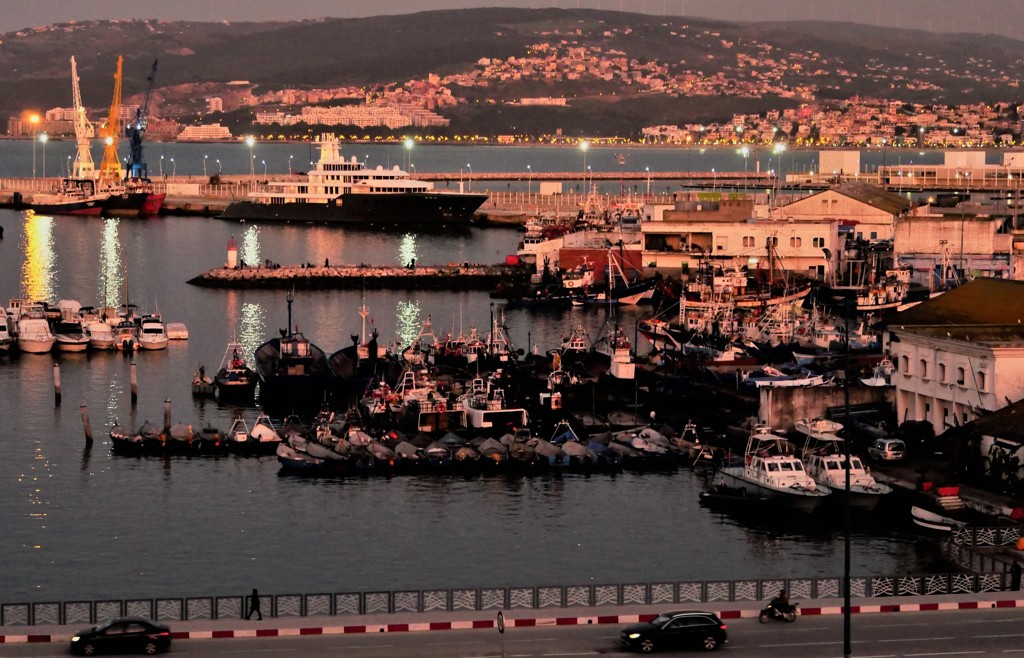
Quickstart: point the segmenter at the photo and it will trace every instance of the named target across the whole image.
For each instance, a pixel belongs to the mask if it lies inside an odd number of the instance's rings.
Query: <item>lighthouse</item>
[[[227,261],[225,267],[229,269],[235,269],[238,265],[238,249],[233,237],[232,235],[229,239],[227,250]]]

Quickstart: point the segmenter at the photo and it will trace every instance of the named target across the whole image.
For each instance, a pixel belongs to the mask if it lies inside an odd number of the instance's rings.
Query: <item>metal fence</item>
[[[956,566],[974,573],[1007,573],[1011,568],[1014,558],[1002,552],[991,550],[1002,547],[1016,546],[1022,537],[1022,529],[1018,527],[966,527],[958,529],[954,529],[944,547],[947,559]]]
[[[768,600],[784,587],[796,601],[842,597],[842,579],[837,577],[817,578],[765,579],[661,582],[624,584],[409,590],[349,593],[284,594],[260,596],[260,611],[271,617],[291,617],[440,612],[543,609],[637,605],[714,604]],[[93,624],[118,616],[138,616],[165,621],[241,619],[250,607],[249,595],[199,597],[20,603],[0,604],[0,626],[32,625]],[[856,598],[959,594],[1003,591],[1010,581],[1007,571],[977,574],[959,573],[858,577],[850,579],[850,594]]]

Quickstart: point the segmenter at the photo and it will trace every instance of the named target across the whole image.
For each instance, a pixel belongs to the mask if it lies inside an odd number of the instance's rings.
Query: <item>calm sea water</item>
[[[519,237],[514,231],[473,229],[460,233],[385,233],[336,228],[242,224],[195,218],[136,220],[32,216],[0,209],[0,298],[77,299],[84,303],[120,303],[127,296],[143,310],[159,310],[168,321],[185,322],[192,336],[165,351],[137,354],[139,401],[134,408],[129,399],[129,359],[117,353],[0,358],[0,438],[5,452],[0,464],[0,553],[3,557],[0,601],[228,594],[255,588],[278,593],[431,587],[589,583],[676,579],[834,575],[842,572],[843,542],[836,528],[750,524],[697,507],[701,483],[689,473],[533,477],[381,477],[323,480],[281,477],[275,458],[164,459],[112,457],[105,434],[115,419],[131,426],[162,420],[164,400],[171,400],[173,419],[228,427],[237,409],[191,399],[190,378],[200,362],[215,368],[233,334],[250,350],[286,324],[285,291],[211,290],[186,285],[187,279],[224,262],[227,240],[234,235],[246,261],[405,263],[412,257],[425,264],[457,261],[494,262],[513,250]],[[429,315],[438,331],[487,327],[492,303],[485,292],[299,291],[295,291],[294,317],[301,330],[328,352],[343,346],[361,329],[357,308],[364,302],[384,340],[407,343]],[[937,558],[934,541],[921,542],[898,522],[875,519],[853,537],[854,574],[900,573],[930,568]],[[506,315],[513,342],[551,347],[579,320],[596,336],[606,319],[599,309],[580,316],[512,310]],[[87,406],[97,440],[90,450],[84,444],[79,405]],[[55,407],[51,368],[60,364],[64,404]],[[629,325],[644,312],[627,310],[619,319]],[[485,162],[484,151],[471,150],[476,161]],[[257,410],[242,409],[251,422]],[[460,150],[446,162],[464,159]]]

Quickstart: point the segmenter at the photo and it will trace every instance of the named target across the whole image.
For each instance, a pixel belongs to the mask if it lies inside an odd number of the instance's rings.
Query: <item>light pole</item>
[[[32,162],[32,175],[34,179],[37,175],[36,168],[36,149],[35,142],[36,144],[38,125],[41,118],[36,114],[30,115],[30,123],[32,124],[33,134],[32,145],[33,143]]]
[[[645,169],[646,173],[646,194],[645,196],[649,198],[650,196],[651,180],[650,167],[646,165]]]
[[[46,176],[46,160],[45,156],[46,150],[46,144],[48,140],[48,136],[46,132],[44,132],[39,136],[39,140],[42,144],[42,177],[45,178]]]
[[[747,188],[748,156],[749,158],[750,151],[749,147],[745,145],[739,150],[744,159],[744,190],[748,189]]]
[[[408,160],[407,170],[411,170],[412,164],[411,154],[415,141],[411,138],[406,138],[404,141],[404,146],[407,152],[407,156]]]
[[[528,195],[532,194],[532,167],[528,163],[527,167],[528,171]]]
[[[72,174],[71,159],[71,155],[67,155],[67,176],[70,178]]]
[[[265,160],[264,158],[261,162],[263,166],[264,172],[264,176],[266,179],[267,175],[267,165]]]
[[[176,174],[176,164],[175,160],[172,156],[170,159],[170,163],[172,168],[172,176],[173,178]]]
[[[207,163],[208,155],[204,154],[203,159],[203,165],[204,177],[207,177]]]
[[[289,175],[292,175],[292,161],[294,156],[290,154],[288,161],[288,167]]]
[[[472,176],[473,174],[471,164],[468,162],[466,166],[468,170],[468,180],[467,191],[471,191],[472,181]]]
[[[852,657],[851,622],[851,602],[850,581],[851,559],[851,507],[850,502],[851,480],[851,457],[848,439],[844,441],[845,472],[844,493],[844,553],[843,600],[844,658]],[[849,298],[845,301],[844,308],[846,336],[844,364],[844,395],[845,423],[850,424],[850,316],[855,313],[856,303],[853,298]]]
[[[583,140],[580,144],[579,148],[582,152],[583,156],[583,167],[582,171],[584,180],[584,187],[586,187],[586,173],[587,169],[586,158],[587,152],[589,148],[589,143],[587,140]]]
[[[163,163],[164,161],[164,155],[162,155],[161,154],[159,163],[160,175],[162,178],[164,175]]]
[[[246,137],[245,142],[248,146],[250,151],[250,183],[252,184],[254,181],[254,156],[253,151],[255,140],[253,136],[250,135]]]
[[[222,164],[220,160],[216,158],[216,162],[218,166],[218,175],[222,173]]]

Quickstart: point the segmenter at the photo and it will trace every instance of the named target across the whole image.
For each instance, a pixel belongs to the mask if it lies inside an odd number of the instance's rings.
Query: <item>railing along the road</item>
[[[1020,527],[980,527],[967,526],[953,530],[949,539],[944,546],[947,559],[953,564],[975,573],[984,573],[1009,572],[1014,559],[1005,552],[997,549],[1004,547],[1014,547],[1019,545],[1022,539],[1022,531]]]
[[[771,599],[780,589],[786,589],[795,600],[833,599],[843,596],[841,577],[764,579],[661,582],[598,585],[441,589],[329,593],[260,595],[260,610],[271,617],[289,617],[531,609],[641,605],[714,604]],[[21,603],[0,605],[0,625],[93,624],[120,616],[137,616],[166,621],[240,619],[252,604],[248,595],[198,597]],[[1004,591],[1011,582],[1008,571],[978,574],[962,573],[888,575],[850,578],[850,594],[856,598],[960,594]]]

